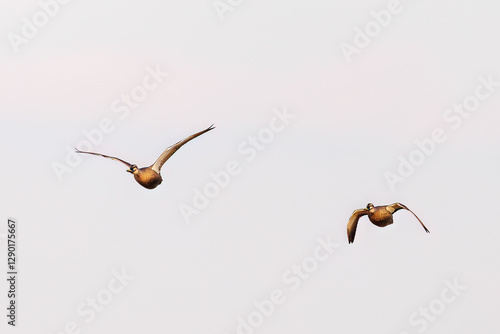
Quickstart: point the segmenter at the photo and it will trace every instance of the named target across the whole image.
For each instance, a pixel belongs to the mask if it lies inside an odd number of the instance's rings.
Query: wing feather
[[[128,166],[130,168],[132,165],[129,163],[119,158],[105,155],[103,154],[91,152],[83,151],[81,151],[75,148],[76,152],[78,153],[82,153],[95,155],[111,159],[121,162]]]
[[[404,209],[412,213],[417,219],[419,221],[426,232],[426,233],[430,233],[430,232],[423,223],[414,212],[404,205],[400,203],[395,203],[387,207],[391,207],[394,211],[394,212],[400,209]]]
[[[188,142],[193,139],[215,128],[213,124],[208,128],[206,129],[196,133],[174,144],[169,147],[162,153],[151,167],[152,169],[158,173],[160,173],[160,170],[165,162],[181,147]]]
[[[349,243],[353,243],[354,241],[357,225],[360,218],[361,217],[368,214],[368,210],[366,209],[358,209],[353,212],[348,222],[347,228],[347,232],[348,238]]]

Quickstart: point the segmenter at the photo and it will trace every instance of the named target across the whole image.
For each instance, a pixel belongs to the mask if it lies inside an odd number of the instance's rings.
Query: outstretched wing
[[[182,146],[191,140],[215,128],[213,124],[208,128],[206,129],[196,133],[174,144],[166,149],[159,157],[156,161],[151,167],[152,169],[158,173],[160,173],[160,170],[165,162]]]
[[[425,226],[423,223],[414,212],[404,205],[400,203],[395,203],[388,206],[387,207],[388,210],[394,212],[398,211],[400,209],[404,209],[412,213],[417,219],[421,224],[424,229],[427,233],[431,233],[430,232]]]
[[[368,210],[366,209],[358,209],[353,212],[349,220],[347,227],[347,231],[348,239],[349,243],[353,243],[354,241],[357,225],[360,217],[361,217],[368,214]]]
[[[76,152],[78,153],[82,153],[95,155],[100,156],[111,159],[121,162],[125,164],[130,168],[132,165],[129,163],[121,159],[114,157],[105,155],[98,153],[91,152],[81,151],[75,148]]]

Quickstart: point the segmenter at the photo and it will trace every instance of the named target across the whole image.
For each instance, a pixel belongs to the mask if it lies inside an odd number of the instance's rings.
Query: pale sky
[[[495,213],[500,183],[499,145],[500,69],[498,3],[491,1],[315,1],[196,1],[168,3],[156,2],[42,1],[0,1],[0,92],[3,120],[0,124],[1,176],[0,268],[6,268],[7,217],[17,219],[18,272],[16,329],[7,324],[7,280],[0,279],[1,333],[205,333],[210,334],[343,333],[495,333],[500,329],[497,319],[500,305],[499,219]],[[88,140],[93,151],[116,156],[142,167],[152,164],[166,147],[214,123],[216,128],[182,147],[162,168],[163,183],[152,191],[139,186],[121,163],[93,156],[73,156],[72,149]],[[410,212],[396,212],[392,226],[377,228],[365,216],[359,222],[355,243],[348,245],[345,227],[352,212],[370,202],[379,205],[401,202],[414,211],[431,232],[427,234]]]

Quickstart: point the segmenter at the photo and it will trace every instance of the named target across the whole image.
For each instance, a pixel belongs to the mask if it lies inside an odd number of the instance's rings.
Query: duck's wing
[[[353,212],[348,222],[347,229],[347,234],[349,243],[353,243],[354,241],[357,225],[360,217],[361,217],[368,214],[368,210],[366,209],[358,209]]]
[[[105,155],[103,154],[91,152],[83,151],[81,151],[75,148],[76,152],[78,153],[82,153],[95,155],[111,159],[121,162],[125,164],[130,168],[133,165],[119,158]]]
[[[188,142],[193,139],[215,128],[213,124],[208,128],[206,129],[196,133],[174,144],[169,147],[160,155],[156,161],[151,167],[152,169],[158,173],[160,173],[160,170],[165,162],[181,147]]]
[[[430,232],[423,223],[414,212],[404,205],[400,203],[393,203],[395,204],[388,205],[387,208],[391,213],[401,209],[404,209],[412,213],[417,219],[421,224],[424,229],[427,233],[431,233]]]

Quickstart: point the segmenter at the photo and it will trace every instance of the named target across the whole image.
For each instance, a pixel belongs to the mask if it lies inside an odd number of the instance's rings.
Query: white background
[[[0,280],[1,333],[70,333],[65,327],[75,322],[75,333],[396,333],[498,333],[500,224],[498,217],[500,86],[455,129],[443,118],[448,109],[472,96],[482,77],[500,81],[499,4],[494,1],[401,1],[399,13],[348,61],[341,50],[342,43],[353,44],[357,31],[375,22],[371,12],[387,9],[389,1],[233,1],[232,10],[218,15],[211,0],[179,1],[69,1],[37,33],[17,48],[8,40],[41,10],[38,1],[0,1],[1,194],[0,259],[5,273],[7,216],[18,219],[19,254],[18,316],[16,329],[6,324],[7,281]],[[167,146],[214,123],[217,128],[182,147],[162,169],[163,183],[152,191],[139,186],[120,163],[88,155],[59,181],[53,167],[55,163],[66,164],[67,150],[85,140],[83,132],[97,128],[103,118],[111,118],[115,128],[93,149],[147,167]],[[379,205],[401,202],[413,210],[432,232],[427,235],[410,212],[397,212],[394,225],[381,229],[362,217],[354,245],[347,244],[346,225],[352,211],[370,202]],[[201,191],[232,160],[239,162],[242,171],[187,224],[179,207],[192,204],[195,188]],[[141,84],[148,67],[158,67],[170,75],[122,120],[112,110],[112,102]],[[430,138],[435,128],[442,128],[447,138],[403,181],[390,188],[384,173],[396,173],[402,157],[406,159],[418,148],[414,141]],[[291,267],[311,260],[320,238],[333,240],[339,247],[293,291],[283,278]],[[251,161],[237,149],[268,126],[277,108],[296,115]],[[135,277],[90,321],[76,312],[89,297],[104,296],[114,270]],[[253,302],[267,299],[275,288],[284,292],[286,300],[255,328],[238,331],[238,318],[247,320],[256,309]],[[449,304],[440,300],[447,281],[458,283],[465,288]],[[438,314],[428,321],[418,313],[432,305]]]

